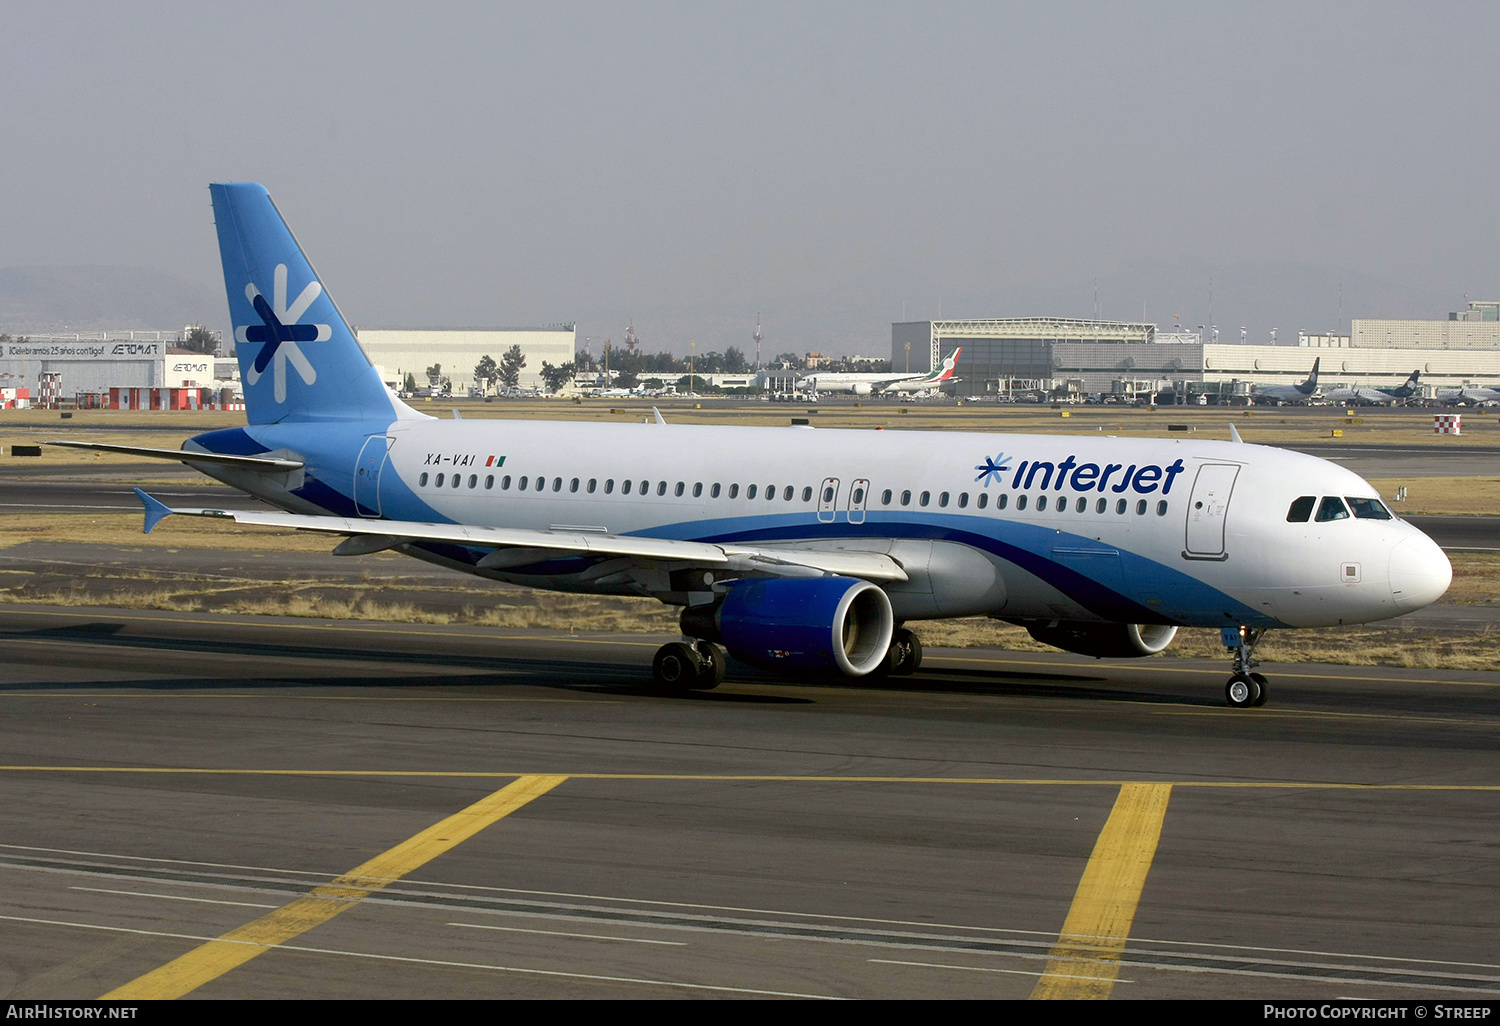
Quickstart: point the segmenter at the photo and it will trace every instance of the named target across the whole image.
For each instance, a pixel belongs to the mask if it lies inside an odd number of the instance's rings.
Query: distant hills
[[[117,330],[169,330],[193,323],[220,328],[228,317],[223,292],[158,271],[124,266],[76,266],[72,267],[22,267],[0,268],[0,332],[12,335],[47,332]]]

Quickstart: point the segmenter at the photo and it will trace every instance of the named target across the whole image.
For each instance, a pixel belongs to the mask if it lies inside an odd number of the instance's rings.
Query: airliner
[[[914,673],[923,653],[912,625],[932,618],[988,616],[1020,625],[1045,644],[1096,657],[1142,657],[1165,650],[1181,627],[1217,627],[1234,663],[1224,696],[1232,707],[1260,705],[1269,691],[1252,653],[1265,630],[1361,623],[1394,617],[1436,601],[1451,583],[1451,564],[1429,537],[1391,514],[1369,482],[1332,462],[1239,440],[1223,441],[669,424],[660,414],[641,424],[436,419],[407,407],[383,384],[262,185],[217,183],[210,188],[247,410],[247,425],[201,433],[174,450],[88,442],[56,443],[177,460],[277,507],[277,511],[170,507],[138,488],[148,532],[173,513],[334,536],[341,557],[389,550],[493,580],[567,592],[651,597],[680,608],[681,640],[662,645],[652,661],[655,686],[668,691],[715,687],[729,656],[786,675],[857,679]]]
[[[1500,389],[1475,386],[1465,386],[1456,390],[1445,391],[1437,395],[1438,400],[1445,405],[1471,405],[1480,406],[1500,402]]]
[[[889,392],[914,392],[937,388],[946,382],[954,380],[954,368],[963,347],[958,347],[951,353],[932,371],[916,374],[831,372],[817,372],[799,378],[796,385],[799,390],[818,392],[846,392],[858,395],[868,395]]]
[[[1393,405],[1420,393],[1420,368],[1413,371],[1404,384],[1392,389],[1360,388],[1335,388],[1326,393],[1324,397],[1334,404],[1355,405]]]
[[[1301,383],[1290,385],[1263,385],[1255,387],[1251,396],[1253,402],[1264,402],[1279,405],[1286,403],[1308,403],[1318,394],[1318,378],[1320,358],[1316,358],[1309,377]]]

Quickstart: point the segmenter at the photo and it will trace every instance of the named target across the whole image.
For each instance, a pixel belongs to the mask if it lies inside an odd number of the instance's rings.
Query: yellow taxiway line
[[[565,775],[532,775],[523,777],[339,877],[263,917],[197,947],[169,963],[101,996],[101,1000],[136,1000],[173,999],[185,995],[276,946],[294,938],[344,912],[363,899],[413,871],[562,783]]]
[[[1171,791],[1170,784],[1124,784],[1085,869],[1057,943],[1052,947],[1047,967],[1031,993],[1031,999],[1105,999],[1112,992],[1139,899],[1157,847]]]

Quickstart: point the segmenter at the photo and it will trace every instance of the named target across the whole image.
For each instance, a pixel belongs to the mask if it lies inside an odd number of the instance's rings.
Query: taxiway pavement
[[[1476,998],[1500,995],[1500,858],[1494,825],[1500,794],[1500,673],[1270,665],[1271,704],[1237,712],[1221,705],[1225,664],[1178,659],[1109,663],[1062,655],[934,650],[918,676],[877,686],[795,684],[737,668],[718,691],[670,697],[646,690],[655,638],[13,605],[0,609],[0,808],[0,989],[13,999],[169,992],[169,963],[204,997],[628,997],[632,996],[1027,997],[1060,964],[1059,931],[1092,914],[1084,887],[1110,837],[1146,868],[1123,937],[1081,960],[1117,997]]]

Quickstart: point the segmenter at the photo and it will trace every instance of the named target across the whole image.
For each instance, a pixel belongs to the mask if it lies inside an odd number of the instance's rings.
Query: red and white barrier
[[[1446,434],[1461,435],[1461,414],[1434,414],[1434,434]]]

